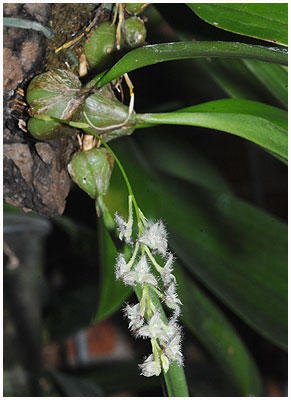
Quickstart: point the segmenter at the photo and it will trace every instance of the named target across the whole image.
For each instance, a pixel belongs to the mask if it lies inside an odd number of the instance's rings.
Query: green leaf
[[[206,110],[214,113],[219,112],[229,114],[241,114],[245,116],[249,115],[253,116],[257,116],[276,125],[286,131],[287,135],[288,125],[288,117],[286,112],[276,107],[257,102],[247,100],[231,99],[224,99],[210,102],[184,108],[180,112],[193,112],[193,110],[200,112]]]
[[[205,41],[200,42],[186,42],[168,43],[144,46],[133,50],[129,52],[116,63],[103,77],[98,76],[94,79],[98,88],[126,73],[146,66],[156,64],[161,62],[185,59],[189,59],[211,57],[234,58],[249,58],[254,59],[287,65],[288,60],[287,51],[277,48],[271,48],[260,46],[250,45],[242,43],[224,42],[215,41],[211,42]]]
[[[208,58],[204,59],[197,59],[192,61],[193,69],[199,66],[201,71],[207,71],[211,77],[229,96],[229,97],[252,100],[273,104],[274,101],[270,95],[270,91],[286,108],[285,100],[288,92],[287,87],[287,72],[284,67],[260,61],[247,59],[239,59]],[[199,41],[200,30],[190,21],[188,14],[184,12],[179,18],[175,18],[175,8],[162,7],[163,15],[167,22],[175,31],[179,39],[183,41],[191,40],[193,36]],[[187,29],[192,28],[191,34]],[[181,6],[178,10],[182,11]],[[186,25],[184,20],[187,21]]]
[[[175,231],[172,246],[191,271],[203,281],[205,285],[246,322],[261,334],[281,347],[287,350],[287,232],[285,226],[276,221],[248,205],[225,196],[220,205],[221,209],[216,211],[217,224],[226,239],[223,244],[219,238],[218,231],[215,232],[209,221],[198,216],[189,214],[190,209],[197,208],[191,203],[187,204],[188,212],[176,212],[174,217],[171,210],[165,212],[169,228]],[[199,229],[203,231],[208,230],[208,235],[204,235],[204,243],[202,243],[202,234],[197,238]],[[208,203],[218,202],[214,195]],[[174,196],[173,201],[178,200]],[[233,234],[233,239],[229,236]]]
[[[261,81],[272,94],[287,108],[288,104],[288,73],[282,66],[263,62],[255,60],[247,60],[243,60],[243,61],[247,68],[255,75],[257,79]]]
[[[179,110],[175,112],[158,114],[137,114],[137,119],[140,123],[190,125],[204,127],[218,130],[233,134],[249,140],[288,160],[287,114],[286,112],[280,109],[260,103],[246,100],[230,99],[224,99],[205,103]]]
[[[232,32],[285,45],[288,45],[288,4],[279,3],[275,4],[270,3],[266,4],[240,4],[218,3],[206,4],[196,3],[188,5],[197,15],[210,24],[222,29]]]
[[[232,193],[229,185],[219,172],[217,168],[193,149],[185,146],[181,146],[180,138],[174,138],[170,142],[166,142],[155,136],[155,145],[153,146],[151,141],[147,140],[142,140],[142,147],[144,152],[149,155],[151,164],[158,170],[174,176],[196,185],[202,186],[215,191],[223,193]]]
[[[200,68],[201,68],[208,72],[211,77],[225,92],[231,98],[243,99],[266,102],[266,89],[262,93],[263,86],[254,75],[247,67],[244,63],[244,59],[207,59],[205,60],[195,60],[195,63],[199,63]],[[264,63],[273,67],[275,64],[268,63]],[[250,61],[256,61],[255,59]]]
[[[175,275],[177,279],[179,297],[183,304],[182,321],[187,327],[208,350],[212,355],[225,374],[231,378],[239,392],[238,394],[244,396],[258,396],[262,394],[261,378],[253,359],[244,345],[239,336],[223,314],[218,308],[201,290],[190,277],[185,274],[180,266],[175,264]]]
[[[106,318],[119,309],[128,296],[132,293],[132,289],[130,286],[126,286],[120,281],[116,280],[114,269],[115,268],[117,252],[109,234],[104,227],[101,221],[98,225],[99,235],[99,243],[101,267],[102,272],[101,279],[101,284],[99,302],[97,313],[94,322],[96,322]]]

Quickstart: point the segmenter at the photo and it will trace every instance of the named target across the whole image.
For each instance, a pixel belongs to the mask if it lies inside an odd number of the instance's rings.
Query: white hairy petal
[[[147,377],[148,377],[156,375],[156,376],[160,375],[161,371],[161,367],[159,359],[155,360],[152,353],[143,363],[138,366],[142,369],[141,374]]]
[[[173,317],[175,320],[179,318],[177,317],[179,317],[181,313],[181,309],[179,305],[177,304],[174,309],[173,313]]]
[[[166,254],[167,248],[167,232],[164,225],[162,221],[158,221],[150,226],[146,231],[138,240],[142,243],[146,245],[153,250],[155,250],[163,256],[167,255]]]
[[[169,308],[176,309],[178,308],[180,304],[182,304],[176,292],[176,286],[174,282],[172,282],[166,291],[164,299],[165,302]]]
[[[137,282],[140,283],[149,283],[155,286],[159,285],[158,284],[153,274],[150,273],[150,268],[147,262],[146,256],[144,255],[143,255],[138,263],[135,268],[135,271],[137,275]]]
[[[125,285],[136,286],[136,275],[135,271],[132,270],[126,273],[122,276],[122,279]]]
[[[153,338],[158,338],[163,335],[163,331],[164,327],[163,321],[161,319],[160,312],[158,311],[157,310],[151,318],[148,324],[143,326],[138,330],[137,335],[139,336]]]
[[[141,314],[140,305],[139,303],[137,304],[132,306],[127,304],[124,310],[124,311],[129,320],[129,328],[130,328],[134,330],[138,329],[143,326],[144,320],[144,319],[142,315]]]
[[[183,363],[183,356],[181,350],[181,336],[178,332],[167,344],[164,349],[164,353],[172,360],[173,360],[177,361],[178,365],[182,365]]]
[[[124,283],[135,287],[136,283],[142,284],[146,283],[150,284],[154,286],[158,286],[158,283],[156,279],[153,274],[149,273],[150,269],[147,262],[146,257],[145,255],[140,258],[140,261],[136,264],[135,268],[124,275],[123,278]]]
[[[123,277],[125,273],[126,273],[130,270],[129,269],[126,262],[123,254],[119,253],[116,260],[115,273],[117,279],[119,279]]]
[[[173,263],[174,259],[173,254],[169,253],[169,255],[165,265],[161,274],[164,285],[166,286],[170,285],[171,281],[176,282],[176,278],[175,277],[172,273],[173,269]]]
[[[177,335],[180,335],[181,337],[181,328],[177,323],[175,318],[171,318],[168,324],[169,325],[164,325],[164,328],[162,333],[159,338],[162,343],[164,344],[168,343],[171,339]]]
[[[153,286],[158,286],[158,283],[156,279],[153,274],[149,273],[144,276],[143,283],[147,283],[152,285]]]
[[[115,214],[115,221],[117,225],[117,228],[119,232],[119,239],[122,240],[124,236],[125,237],[126,237],[127,225],[126,221],[122,218],[124,217],[119,216],[117,212]]]

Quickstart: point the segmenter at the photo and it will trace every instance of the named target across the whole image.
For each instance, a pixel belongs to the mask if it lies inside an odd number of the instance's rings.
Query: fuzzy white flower
[[[164,257],[166,255],[167,247],[167,232],[165,227],[162,221],[158,221],[157,223],[151,224],[144,234],[138,239],[138,241],[146,245],[153,250],[155,250]]]
[[[115,273],[117,279],[119,279],[123,277],[125,273],[127,273],[129,270],[129,268],[126,262],[123,254],[119,253],[116,260]]]
[[[163,335],[163,331],[165,325],[161,319],[160,311],[156,311],[149,321],[149,323],[143,326],[137,331],[137,335],[139,336],[153,338],[158,338]]]
[[[171,339],[177,335],[180,335],[181,337],[181,328],[177,323],[176,318],[173,316],[169,321],[167,325],[164,324],[163,330],[159,338],[160,342],[164,345],[170,341]]]
[[[140,328],[144,323],[144,319],[140,309],[140,305],[139,303],[133,306],[129,305],[126,305],[124,311],[128,318],[130,322],[129,323],[129,328],[133,329],[131,330],[136,330]]]
[[[169,321],[168,326],[167,324],[167,329],[168,337],[171,338],[172,338],[178,334],[181,335],[181,328],[178,324],[176,319],[173,316]]]
[[[160,362],[158,359],[154,359],[153,354],[151,354],[143,363],[138,366],[142,369],[141,375],[148,377],[156,375],[156,376],[160,375],[161,371],[161,367]]]
[[[172,309],[175,309],[176,311],[180,309],[179,305],[181,305],[182,304],[176,292],[176,286],[174,282],[172,282],[165,292],[164,300],[168,307]]]
[[[123,275],[123,282],[128,285],[135,286],[136,284],[137,283],[142,284],[146,283],[150,284],[154,286],[158,286],[157,280],[156,279],[153,274],[150,273],[150,268],[148,265],[145,254],[143,255],[138,263],[135,267],[134,270],[130,270],[130,271]]]
[[[117,225],[117,228],[119,232],[119,239],[122,240],[123,240],[124,237],[126,243],[131,243],[132,225],[132,221],[130,220],[127,222],[125,221],[123,217],[121,217],[116,211],[115,216],[115,221]]]
[[[125,235],[126,231],[127,223],[116,211],[114,218],[115,216],[115,221],[117,225],[117,228],[119,232],[119,239],[122,240]]]
[[[165,286],[166,286],[170,285],[171,281],[176,282],[176,280],[175,276],[171,273],[173,270],[173,265],[174,257],[172,253],[169,253],[168,258],[165,265],[164,264],[163,270],[161,274],[162,279]]]
[[[180,333],[177,333],[166,345],[164,349],[164,352],[166,356],[172,360],[173,360],[177,361],[178,365],[182,365],[183,363],[183,356],[181,350],[181,337]]]

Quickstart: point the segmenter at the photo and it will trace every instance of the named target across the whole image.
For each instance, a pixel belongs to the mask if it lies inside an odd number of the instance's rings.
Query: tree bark
[[[50,217],[60,215],[64,212],[66,201],[70,188],[70,178],[67,171],[67,164],[71,156],[78,148],[75,138],[67,138],[50,141],[37,141],[27,132],[26,123],[29,117],[27,110],[21,103],[25,103],[25,91],[32,77],[53,67],[67,68],[68,64],[62,59],[63,53],[68,60],[68,52],[61,52],[56,57],[53,49],[63,44],[60,40],[67,41],[88,23],[96,12],[96,5],[77,4],[15,3],[5,3],[4,8],[4,17],[11,17],[25,19],[38,22],[52,30],[55,35],[54,40],[49,40],[39,31],[4,26],[3,40],[4,44],[3,54],[4,58],[4,156],[3,164],[4,182],[4,200],[26,212],[33,210],[41,215]],[[108,11],[101,8],[99,23],[108,17]],[[71,57],[73,52],[69,49]]]

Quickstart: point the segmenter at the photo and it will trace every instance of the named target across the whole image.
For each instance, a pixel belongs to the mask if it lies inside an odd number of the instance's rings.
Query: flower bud
[[[134,47],[138,47],[144,44],[146,38],[146,34],[147,34],[145,26],[143,20],[136,16],[134,16],[125,20],[122,29],[125,40],[128,46],[134,48]]]
[[[116,26],[111,24],[110,22],[102,22],[93,32],[86,41],[84,45],[84,51],[88,61],[90,68],[101,71],[109,64],[112,59],[112,53],[114,49],[115,45],[116,37]]]
[[[111,154],[104,148],[95,149],[85,151],[76,152],[68,166],[68,170],[71,177],[74,182],[92,198],[96,199],[100,196],[105,195],[108,189],[112,172],[114,160]]]
[[[28,122],[28,128],[30,132],[35,138],[44,140],[53,139],[67,135],[71,135],[76,131],[72,128],[54,121],[44,121],[33,117],[37,115],[46,115],[66,120],[69,120],[83,101],[83,97],[78,94],[80,94],[81,84],[77,76],[68,70],[56,69],[58,70],[49,71],[39,75],[32,79],[27,90],[27,101],[30,106],[30,113],[32,117]]]

